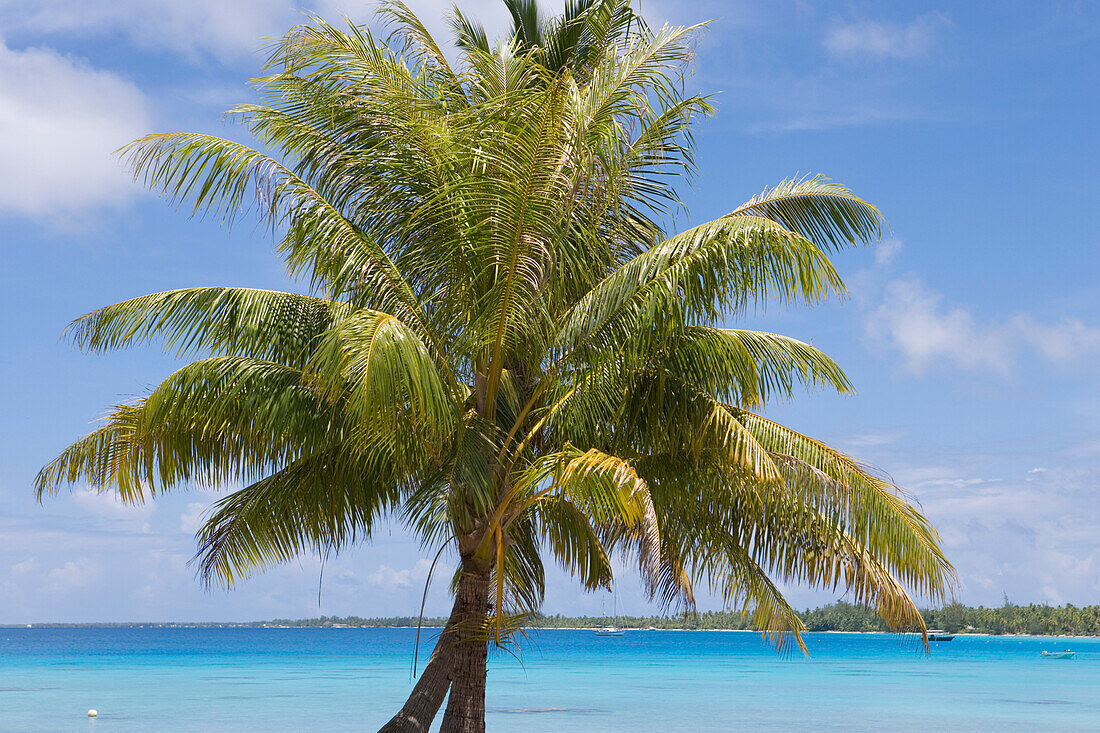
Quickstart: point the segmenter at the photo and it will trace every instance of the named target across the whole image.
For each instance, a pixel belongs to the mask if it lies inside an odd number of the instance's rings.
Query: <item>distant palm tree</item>
[[[511,0],[515,33],[492,48],[478,26],[454,11],[460,57],[453,65],[417,17],[398,2],[382,6],[395,33],[385,43],[354,24],[342,32],[315,17],[279,42],[257,89],[264,103],[235,110],[274,157],[228,140],[186,132],[146,136],[126,149],[137,175],[164,193],[231,220],[254,208],[271,227],[292,276],[304,276],[313,295],[233,288],[194,288],[144,296],[92,312],[69,327],[75,344],[92,352],[160,339],[179,356],[200,355],[139,401],[117,407],[102,426],[64,451],[38,475],[39,497],[79,480],[137,503],[178,486],[245,483],[216,503],[199,533],[198,563],[203,579],[231,585],[252,572],[311,551],[326,556],[368,539],[378,520],[399,517],[432,549],[450,548],[457,556],[454,611],[408,701],[384,730],[425,730],[447,697],[443,731],[483,731],[487,641],[500,642],[544,597],[544,559],[552,558],[591,590],[611,587],[613,555],[633,558],[652,597],[691,608],[700,582],[746,613],[780,646],[801,641],[802,624],[773,581],[845,590],[896,628],[924,628],[906,587],[935,600],[943,597],[953,578],[934,529],[891,485],[832,448],[751,412],[807,383],[849,392],[849,381],[833,361],[810,345],[776,334],[719,327],[756,303],[812,303],[845,292],[827,252],[879,236],[879,211],[841,186],[816,177],[779,183],[718,219],[668,237],[663,224],[680,206],[673,184],[693,167],[691,120],[710,111],[706,100],[682,91],[693,29],[647,29],[624,0],[572,1],[562,17],[542,21],[530,2]]]

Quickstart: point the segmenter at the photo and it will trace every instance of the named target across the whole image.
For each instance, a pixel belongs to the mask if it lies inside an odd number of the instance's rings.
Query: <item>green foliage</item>
[[[949,604],[940,608],[920,610],[928,628],[943,629],[951,633],[1045,635],[1070,636],[1100,636],[1100,605],[1077,607],[1073,605],[1053,606],[1042,604],[1016,605],[1006,604],[1000,608],[970,607],[959,604]],[[597,628],[614,625],[635,629],[747,630],[756,628],[753,617],[733,611],[708,611],[656,616],[571,616],[534,614],[523,620],[527,628]],[[808,630],[812,632],[889,632],[889,628],[873,609],[852,603],[839,602],[825,606],[796,613]],[[420,620],[414,617],[362,618],[357,616],[341,617],[324,617],[292,620],[285,619],[229,624],[201,623],[162,623],[145,625],[172,626],[206,626],[355,627],[374,628],[415,627]],[[446,618],[423,618],[422,626],[442,627]],[[130,626],[134,624],[40,624],[44,626]]]
[[[508,0],[514,32],[495,45],[466,15],[451,14],[461,56],[453,65],[420,21],[399,1],[381,6],[392,35],[382,40],[364,26],[335,27],[314,16],[273,45],[265,76],[253,82],[261,102],[233,111],[269,154],[227,139],[188,133],[152,134],[124,148],[137,177],[175,201],[232,221],[252,213],[271,229],[289,273],[304,280],[310,295],[227,288],[194,288],[132,299],[88,314],[69,327],[75,345],[93,352],[159,340],[173,353],[197,358],[140,400],[114,409],[103,426],[67,449],[38,475],[39,497],[81,481],[131,502],[195,484],[242,486],[215,504],[199,534],[198,566],[205,580],[228,584],[306,551],[328,556],[368,539],[380,518],[404,520],[428,548],[450,547],[464,562],[490,568],[498,639],[506,620],[537,611],[544,591],[544,558],[553,558],[591,589],[610,587],[614,556],[637,564],[653,597],[691,612],[701,582],[783,647],[805,627],[778,589],[785,582],[846,589],[896,629],[922,627],[910,590],[939,603],[954,579],[933,529],[895,487],[840,452],[750,412],[794,395],[798,385],[852,391],[844,371],[817,348],[784,336],[721,327],[753,307],[814,303],[846,293],[828,253],[879,237],[879,210],[841,186],[818,177],[783,181],[719,218],[673,234],[665,230],[681,206],[674,184],[694,171],[692,123],[712,110],[707,99],[684,92],[697,28],[649,28],[624,0],[576,0],[561,17],[547,18],[528,0]]]

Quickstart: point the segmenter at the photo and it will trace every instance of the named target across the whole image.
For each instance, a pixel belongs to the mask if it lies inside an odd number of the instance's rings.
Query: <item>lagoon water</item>
[[[505,652],[491,658],[487,725],[490,732],[629,731],[976,731],[1100,731],[1100,639],[1057,639],[963,636],[934,646],[930,657],[899,636],[871,634],[808,634],[811,657],[779,656],[755,634],[738,632],[631,631],[620,637],[598,637],[592,631],[542,630],[521,641],[520,662]],[[165,732],[376,731],[400,704],[410,688],[413,629],[60,628],[0,628],[0,731]],[[1040,650],[1076,650],[1077,659],[1066,661],[1041,659]],[[100,711],[97,720],[85,717],[90,707]]]

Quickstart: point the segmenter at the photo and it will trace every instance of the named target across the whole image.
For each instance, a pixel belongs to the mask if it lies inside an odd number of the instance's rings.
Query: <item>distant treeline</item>
[[[1015,605],[1007,601],[996,608],[976,607],[955,604],[921,611],[928,628],[945,630],[954,633],[1100,636],[1100,605],[1084,606]],[[636,628],[707,630],[720,629],[752,629],[751,616],[743,616],[739,613],[712,611],[665,616],[576,617],[536,615],[527,621],[526,626],[538,628],[593,628],[611,625]],[[135,626],[178,627],[365,627],[372,628],[417,626],[419,619],[414,616],[374,618],[324,616],[319,618],[293,620],[281,619],[243,623],[41,624],[37,626],[89,626],[108,627]],[[799,613],[809,631],[888,632],[884,623],[869,608],[842,602]],[[424,627],[439,627],[445,625],[445,618],[432,617],[421,620]]]
[[[1000,608],[970,607],[955,603],[936,609],[926,609],[921,612],[927,627],[956,633],[1100,636],[1100,605],[1084,606],[1016,605],[1006,601]],[[735,612],[709,612],[664,616],[574,617],[559,615],[538,615],[528,620],[526,626],[540,628],[593,628],[612,625],[634,628],[710,630],[717,629],[752,629],[751,617]],[[872,609],[839,601],[830,605],[798,613],[809,631],[883,632],[890,631]],[[354,626],[373,627],[416,626],[417,617],[402,617],[375,619],[322,617],[318,619],[272,621],[267,624],[283,626]],[[425,618],[422,625],[432,627],[445,625],[444,618]]]
[[[1015,605],[1007,601],[1000,607],[971,607],[955,603],[936,609],[921,610],[927,628],[945,630],[952,633],[1058,635],[1100,636],[1100,605],[1077,607],[1071,604],[1062,606],[1036,605]],[[845,603],[838,603],[799,614],[810,631],[886,631],[885,625],[870,609]]]

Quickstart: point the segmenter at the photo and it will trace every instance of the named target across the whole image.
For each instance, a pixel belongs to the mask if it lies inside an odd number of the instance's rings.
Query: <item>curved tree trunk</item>
[[[379,730],[379,733],[427,733],[432,722],[448,692],[451,683],[450,675],[454,660],[454,647],[452,630],[458,609],[458,600],[448,621],[438,640],[431,656],[408,698],[399,712]]]
[[[470,573],[464,563],[459,589],[451,614],[422,673],[401,710],[380,729],[379,733],[427,733],[452,684],[459,668],[470,666],[466,656],[481,649],[481,727],[476,730],[484,731],[484,689],[486,646],[481,627],[487,611],[489,572],[476,569]],[[443,730],[448,730],[445,719]],[[462,728],[454,730],[475,730]]]
[[[440,733],[485,733],[485,702],[488,640],[486,636],[484,623],[488,613],[490,576],[488,569],[477,567],[472,563],[464,562],[459,587],[459,598],[464,600],[464,617],[460,623],[462,631],[454,650],[454,660],[450,693]]]

